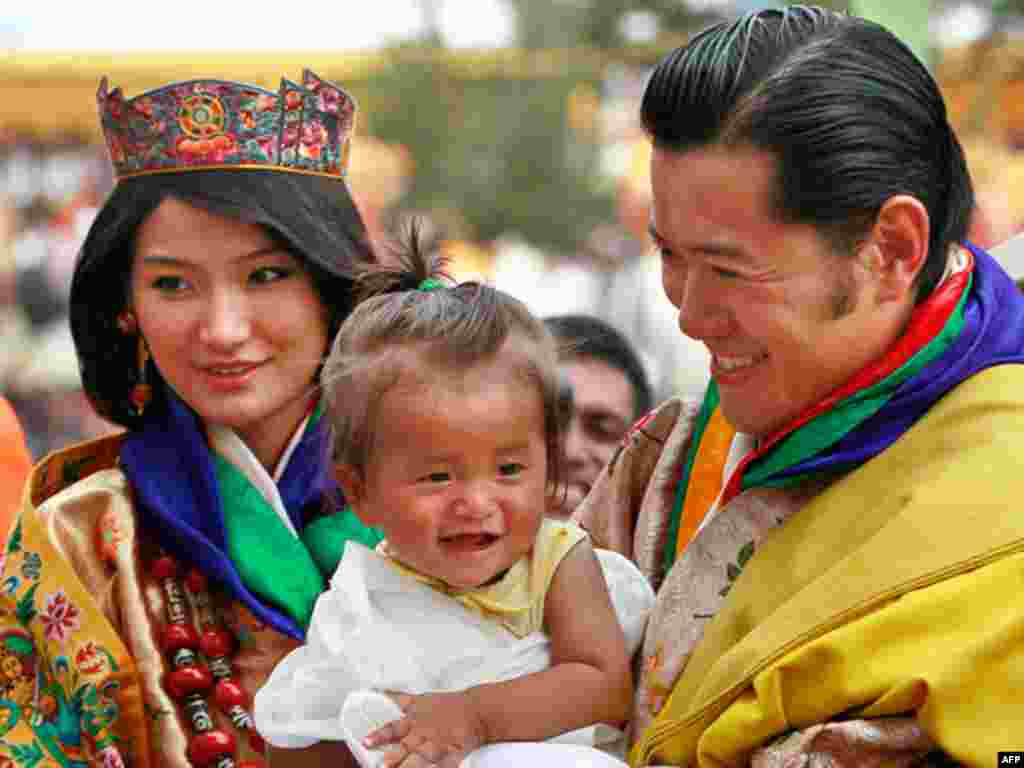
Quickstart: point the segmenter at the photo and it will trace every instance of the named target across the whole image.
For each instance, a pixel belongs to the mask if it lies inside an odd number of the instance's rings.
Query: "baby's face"
[[[341,480],[348,500],[362,520],[383,530],[390,552],[402,562],[457,589],[470,589],[489,582],[531,551],[546,505],[547,458],[542,397],[536,385],[528,381],[499,358],[459,372],[458,377],[434,376],[428,381],[401,381],[384,394],[374,418],[374,443],[363,481]]]

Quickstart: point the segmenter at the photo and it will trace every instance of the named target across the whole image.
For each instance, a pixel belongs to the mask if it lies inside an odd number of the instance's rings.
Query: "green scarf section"
[[[341,558],[346,541],[353,540],[373,549],[384,537],[375,529],[364,526],[347,505],[340,511],[310,522],[295,537],[258,490],[238,468],[213,451],[214,468],[221,496],[228,554],[246,587],[260,599],[278,608],[297,622],[303,629],[307,628],[316,600],[325,589]],[[315,421],[318,411],[310,421],[311,426]]]
[[[692,429],[693,436],[688,447],[685,462],[674,500],[667,541],[663,553],[663,573],[667,574],[675,560],[677,543],[685,499],[700,441],[712,414],[719,403],[719,391],[712,380]]]

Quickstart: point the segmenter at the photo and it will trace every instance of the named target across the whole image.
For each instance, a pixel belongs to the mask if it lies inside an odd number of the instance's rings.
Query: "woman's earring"
[[[150,357],[148,347],[144,339],[140,334],[137,341],[138,345],[137,353],[138,373],[138,381],[132,389],[130,395],[130,400],[134,408],[136,415],[141,417],[152,398],[152,387],[147,381],[146,367]]]
[[[147,381],[146,367],[150,356],[148,348],[143,337],[139,332],[137,319],[131,310],[127,309],[118,314],[116,322],[119,329],[124,335],[137,335],[137,382],[130,392],[129,399],[137,416],[141,417],[152,398],[152,387]]]
[[[134,335],[138,333],[137,319],[132,311],[125,309],[118,314],[116,321],[118,328],[122,334],[129,335]]]

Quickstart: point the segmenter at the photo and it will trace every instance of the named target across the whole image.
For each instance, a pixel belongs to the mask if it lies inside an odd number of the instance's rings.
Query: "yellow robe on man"
[[[994,766],[997,752],[1024,746],[1024,366],[1006,365],[984,371],[957,387],[889,449],[825,490],[774,532],[745,567],[721,611],[708,625],[656,720],[640,737],[631,754],[633,764],[730,765],[744,764],[754,750],[781,733],[841,717],[873,718],[912,714],[937,745],[957,762]]]
[[[660,569],[675,494],[696,410],[672,400],[636,429],[597,483],[577,515],[598,545],[613,548],[634,559],[659,590],[640,663],[631,765],[781,765],[779,754],[805,761],[826,754],[835,761],[835,731],[857,732],[857,748],[830,765],[862,765],[884,753],[880,764],[905,764],[934,750],[967,765],[992,766],[998,751],[1024,748],[1024,365],[1001,365],[977,374],[946,395],[915,426],[881,454],[846,476],[782,489],[750,489],[736,497],[710,519],[664,577]],[[872,753],[872,731],[877,727],[884,744]],[[796,740],[799,752],[785,751]]]

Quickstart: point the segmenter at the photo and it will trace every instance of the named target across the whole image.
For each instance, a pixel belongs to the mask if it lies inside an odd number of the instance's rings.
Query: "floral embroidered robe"
[[[117,436],[75,446],[48,458],[34,470],[27,487],[21,514],[9,540],[2,564],[0,607],[0,766],[134,766],[189,767],[186,752],[192,732],[185,715],[161,685],[171,667],[158,642],[165,622],[165,591],[148,570],[157,553],[154,540],[138,527],[130,488],[117,463],[121,442]],[[235,679],[252,697],[279,659],[298,644],[261,623],[242,605],[215,592],[211,595],[221,620],[234,634],[238,645],[231,659]],[[237,745],[236,762],[261,756],[210,700],[209,709],[216,727],[234,733]]]

